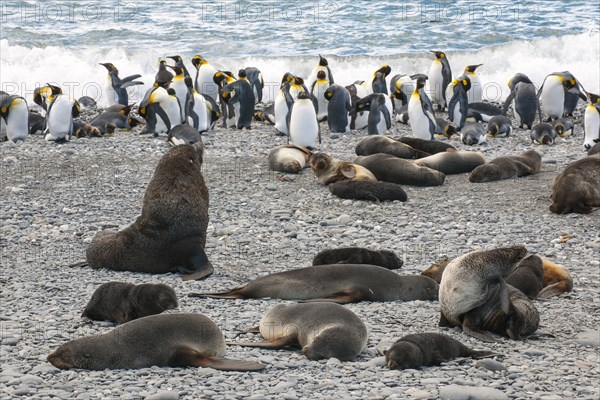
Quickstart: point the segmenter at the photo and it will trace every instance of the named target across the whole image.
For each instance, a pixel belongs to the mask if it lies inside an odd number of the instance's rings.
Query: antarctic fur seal
[[[475,183],[488,182],[531,175],[536,173],[540,170],[542,162],[541,156],[534,150],[529,150],[519,155],[509,156],[502,156],[495,159],[486,164],[479,166],[473,170],[469,176],[469,181]]]
[[[454,151],[457,149],[455,147],[447,143],[441,141],[435,140],[427,140],[418,138],[410,137],[399,137],[395,139],[410,146],[415,149],[428,153],[431,155],[447,151]]]
[[[312,153],[309,149],[297,145],[290,144],[278,146],[271,150],[268,157],[269,166],[270,170],[287,173],[300,173],[307,165]]]
[[[345,199],[372,201],[380,202],[397,200],[403,202],[407,200],[407,194],[399,184],[389,182],[375,181],[368,181],[341,181],[328,185],[329,191],[336,196]]]
[[[549,208],[551,212],[560,214],[573,213],[587,214],[593,211],[593,207],[600,207],[600,153],[591,156],[587,156],[568,165],[563,172],[558,175],[555,181],[552,193],[552,203]]]
[[[458,174],[470,172],[474,169],[484,164],[485,164],[485,159],[480,152],[470,151],[454,151],[450,152],[443,152],[413,161],[417,165],[427,167],[431,169],[439,171],[447,175],[452,174]]]
[[[377,178],[366,168],[362,166],[354,164],[350,162],[338,160],[325,153],[320,152],[318,153],[313,153],[309,160],[309,164],[312,170],[321,184],[327,185],[331,183],[342,181],[377,181]]]
[[[363,166],[373,173],[377,180],[405,185],[424,186],[438,186],[443,184],[445,177],[443,173],[424,166],[417,165],[411,161],[398,158],[391,155],[381,153],[368,156],[358,156],[353,163]]]
[[[320,265],[343,264],[367,264],[380,266],[392,270],[401,268],[404,262],[394,252],[387,250],[379,250],[377,251],[359,247],[345,247],[343,248],[329,249],[321,251],[313,258],[312,266]]]
[[[420,150],[416,149],[389,136],[373,135],[367,137],[357,144],[355,151],[356,155],[361,156],[366,156],[379,153],[389,154],[399,158],[408,159],[416,159],[429,156],[430,154]]]

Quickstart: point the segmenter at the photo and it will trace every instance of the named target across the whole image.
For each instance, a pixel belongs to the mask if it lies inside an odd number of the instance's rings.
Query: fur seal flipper
[[[264,369],[265,365],[250,361],[236,360],[221,358],[206,357],[192,348],[188,347],[182,347],[177,349],[168,361],[168,366],[173,367],[184,367],[188,366],[197,367],[203,367],[212,368],[217,370],[230,371],[256,371]]]
[[[336,196],[345,199],[382,202],[398,200],[403,202],[407,200],[407,195],[401,185],[392,182],[372,181],[339,181],[327,186],[329,191]]]

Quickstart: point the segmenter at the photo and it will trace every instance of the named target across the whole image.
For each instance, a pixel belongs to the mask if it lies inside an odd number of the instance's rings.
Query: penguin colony
[[[90,99],[70,100],[58,86],[48,84],[35,90],[34,101],[43,111],[43,116],[29,111],[25,98],[0,92],[1,138],[13,141],[25,140],[28,134],[43,132],[47,141],[61,142],[80,136],[100,136],[146,123],[143,134],[165,134],[173,145],[191,145],[202,141],[202,134],[211,131],[221,118],[224,128],[251,129],[252,119],[274,126],[275,134],[287,136],[289,145],[274,148],[268,160],[272,169],[295,174],[310,166],[335,195],[335,186],[342,182],[348,198],[383,201],[402,184],[436,186],[444,183],[444,174],[472,172],[487,162],[478,152],[460,152],[442,140],[458,133],[466,145],[480,145],[490,138],[502,138],[512,134],[511,120],[505,117],[511,104],[520,127],[530,129],[532,144],[552,145],[557,136],[573,135],[572,113],[580,99],[588,102],[584,118],[584,147],[588,150],[600,142],[600,96],[585,91],[582,85],[569,71],[549,73],[538,91],[526,75],[518,73],[507,82],[510,92],[502,110],[482,101],[481,80],[476,71],[482,64],[466,66],[462,75],[453,79],[447,54],[434,50],[435,57],[428,74],[396,75],[386,84],[391,68],[386,64],[374,72],[371,81],[357,81],[345,87],[335,83],[328,61],[322,56],[307,80],[288,72],[283,75],[275,102],[259,109],[264,83],[261,72],[252,66],[239,70],[236,77],[231,71],[219,71],[199,54],[191,59],[197,73],[190,74],[180,56],[170,56],[175,65],[161,61],[153,86],[146,92],[136,111],[146,122],[131,114],[135,105],[129,104],[127,88],[141,83],[138,74],[122,78],[114,64],[102,63],[108,72],[108,101],[111,106],[87,125],[75,120],[82,108],[96,106]],[[428,290],[411,283],[400,288],[407,293],[395,293],[396,298],[435,300],[440,295],[441,311],[440,326],[460,326],[465,333],[485,341],[496,341],[491,332],[517,341],[534,333],[538,329],[540,315],[532,300],[572,290],[572,279],[566,269],[529,253],[522,245],[498,249],[473,251],[445,262],[436,279],[428,278],[430,269],[438,270],[438,262],[423,273]],[[256,346],[270,348],[299,346],[309,359],[336,357],[352,361],[363,351],[368,333],[360,318],[346,308],[337,309],[329,303],[312,303],[315,307],[279,305],[265,313],[258,331],[268,341]],[[177,307],[177,300],[171,288],[144,288],[152,295],[145,299],[133,286],[115,282],[100,287],[84,312],[84,317],[125,322],[121,331],[140,336],[147,325],[159,326],[157,313]],[[83,344],[73,340],[69,359],[64,349],[49,356],[48,360],[60,368],[136,368],[152,366],[201,366],[242,371],[261,370],[265,365],[223,359],[224,345],[219,337],[204,350],[187,349],[182,355],[180,347],[148,364],[133,357],[126,364],[84,363],[74,355]],[[393,369],[436,365],[460,356],[479,358],[499,355],[491,352],[471,350],[449,337],[431,333],[406,336],[384,352],[387,366]],[[255,298],[263,297],[318,300],[342,303],[365,300],[387,301],[385,290],[375,299],[352,290],[294,296],[295,280],[275,279],[283,296],[263,291],[259,279],[229,292],[205,295],[220,298],[247,298],[238,294],[251,287]],[[343,249],[339,262],[334,248],[328,256],[330,266],[315,265],[327,278],[327,272],[348,264],[346,279],[364,281],[364,276],[383,274],[384,269],[359,260],[391,257],[389,253],[371,254],[368,249]],[[317,151],[321,140],[320,123],[327,123],[334,138],[353,129],[366,129],[368,136],[357,146],[355,162],[337,160]],[[537,173],[542,163],[538,153],[532,151],[489,162],[494,171],[475,181],[488,181]],[[292,336],[265,329],[279,313],[290,317],[301,329]],[[587,214],[600,205],[598,189],[567,209]],[[598,180],[598,174],[589,178],[589,172],[599,171],[600,157],[597,153],[584,158],[589,167],[576,167],[583,181]],[[409,124],[414,137],[398,138],[383,136],[394,122]],[[320,319],[329,329],[321,339],[302,324]],[[165,329],[172,333],[178,328],[165,319]],[[162,301],[153,298],[159,289],[167,294]],[[522,293],[518,284],[539,289]],[[335,338],[346,335],[350,338],[346,343]],[[294,274],[302,280],[303,271],[295,270]],[[92,313],[92,304],[104,312]],[[337,316],[335,326],[331,326],[331,315]],[[554,191],[563,190],[558,179]],[[174,340],[191,341],[173,334]],[[192,325],[192,317],[181,314]],[[320,169],[325,159],[327,171]]]

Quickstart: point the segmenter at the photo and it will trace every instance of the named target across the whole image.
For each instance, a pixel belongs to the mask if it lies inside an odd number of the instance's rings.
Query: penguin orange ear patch
[[[463,80],[462,82],[465,87],[467,84],[467,80]]]
[[[6,113],[7,109],[6,107],[3,107],[1,110],[2,113]]]

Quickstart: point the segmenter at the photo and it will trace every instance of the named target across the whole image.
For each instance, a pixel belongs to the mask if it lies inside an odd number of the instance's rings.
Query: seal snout
[[[64,356],[64,352],[59,349],[47,356],[47,361],[54,366],[60,369],[67,369],[71,368],[71,366],[66,360]]]

